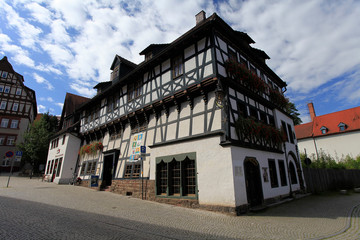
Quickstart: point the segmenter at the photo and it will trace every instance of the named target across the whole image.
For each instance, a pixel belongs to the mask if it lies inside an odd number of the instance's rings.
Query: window
[[[288,134],[290,138],[290,142],[293,143],[294,143],[294,138],[292,128],[290,124],[287,124],[288,132]]]
[[[18,111],[18,109],[19,103],[13,103],[12,110],[13,111]]]
[[[18,126],[19,120],[14,120],[14,118],[11,122],[11,124],[10,128],[14,128],[14,129],[18,128]]]
[[[237,62],[237,57],[236,52],[235,52],[230,49],[228,51],[229,56],[229,60]]]
[[[138,178],[140,177],[141,169],[141,164],[137,163],[129,163],[131,164],[127,164],[125,169],[124,178]]]
[[[8,146],[12,146],[16,143],[15,142],[16,137],[14,136],[8,136],[7,139],[7,144]]]
[[[86,175],[90,175],[91,173],[92,165],[96,162],[88,162],[86,170]]]
[[[196,175],[195,160],[190,159],[187,155],[184,160],[184,154],[179,154],[181,155],[164,157],[166,159],[161,158],[157,158],[156,173],[156,190],[157,195],[166,196],[171,196],[180,197],[184,196],[191,197],[196,197]],[[193,153],[190,153],[191,157],[194,156]]]
[[[183,74],[183,63],[182,56],[179,56],[173,59],[173,78],[176,78]]]
[[[7,72],[3,71],[1,76],[2,78],[6,78],[8,74]]]
[[[107,113],[114,111],[113,110],[114,105],[112,99],[109,99],[108,102],[107,109]],[[96,113],[94,111],[94,117]]]
[[[56,177],[59,177],[61,169],[62,162],[62,158],[61,157],[58,161],[58,164],[56,173]]]
[[[87,163],[83,162],[81,167],[80,174],[80,175],[84,175],[85,171],[86,164]]]
[[[250,106],[249,108],[250,112],[250,117],[252,117],[256,120],[258,120],[258,113],[256,108]]]
[[[21,88],[17,88],[16,91],[16,95],[21,95],[22,89]]]
[[[6,108],[7,101],[6,103],[6,101],[2,101],[0,106],[0,110],[5,110]]]
[[[3,92],[4,90],[4,86],[2,85],[0,85],[0,92]]]
[[[340,131],[345,131],[347,126],[347,125],[341,122],[340,122],[338,126]]]
[[[286,136],[286,140],[288,143],[289,139],[288,132],[287,133],[286,123],[283,121],[281,121],[282,127],[281,131],[282,129],[284,136],[285,138]]]
[[[5,140],[5,136],[1,135],[0,136],[0,145],[4,145]]]
[[[165,162],[161,161],[157,166],[156,172],[157,172],[156,180],[157,182],[157,195],[167,195],[167,165]]]
[[[259,111],[260,119],[260,121],[266,124],[269,123],[267,121],[267,117],[265,112],[261,111]]]
[[[140,80],[133,83],[134,84],[129,84],[128,87],[128,101],[130,101],[141,96],[142,92],[142,81]]]
[[[326,134],[328,131],[328,129],[324,126],[323,125],[320,129],[320,130],[322,134]]]
[[[244,118],[246,118],[248,115],[247,111],[247,107],[245,103],[239,101],[237,102],[238,110],[239,114]]]
[[[270,177],[271,187],[274,188],[279,186],[278,183],[276,167],[275,161],[274,159],[270,159],[268,160],[269,168],[269,173]]]
[[[92,166],[90,170],[90,174],[95,174],[96,168],[96,162],[93,162]]]
[[[10,93],[10,87],[9,86],[5,86],[4,91],[4,93]]]
[[[285,164],[283,160],[279,160],[279,169],[281,184],[281,186],[286,186],[287,184],[286,173],[285,168]]]
[[[3,118],[1,121],[1,127],[3,128],[7,128],[8,127],[9,119]]]
[[[248,66],[247,61],[243,58],[240,57],[240,62],[244,67],[248,68]]]
[[[66,135],[63,135],[62,145],[66,144],[65,143],[66,137]]]
[[[293,162],[290,162],[289,165],[290,172],[291,184],[296,184],[298,183],[295,169]]]

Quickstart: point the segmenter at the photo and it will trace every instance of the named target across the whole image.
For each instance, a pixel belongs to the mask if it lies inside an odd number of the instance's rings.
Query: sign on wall
[[[144,133],[140,133],[133,135],[131,145],[130,152],[130,156],[129,161],[138,161],[141,156],[141,146],[143,145],[143,141]]]

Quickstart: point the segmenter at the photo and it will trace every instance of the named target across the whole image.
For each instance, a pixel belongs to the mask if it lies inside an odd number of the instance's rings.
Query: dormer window
[[[322,134],[326,134],[328,131],[328,129],[324,126],[323,125],[320,129]]]
[[[119,65],[117,65],[114,69],[112,73],[111,74],[111,81],[117,77],[119,76]]]
[[[153,56],[153,54],[154,53],[150,52],[146,54],[145,57],[145,61],[149,61]]]
[[[340,131],[345,131],[347,127],[347,125],[342,122],[340,122],[338,126]]]

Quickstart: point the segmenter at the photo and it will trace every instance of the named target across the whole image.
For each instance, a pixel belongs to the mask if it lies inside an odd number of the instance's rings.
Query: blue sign
[[[141,153],[146,153],[146,146],[141,146]]]
[[[23,153],[22,151],[16,151],[16,156],[20,157],[24,154]]]
[[[14,152],[13,151],[9,151],[5,153],[5,156],[9,158],[13,157],[14,156]]]

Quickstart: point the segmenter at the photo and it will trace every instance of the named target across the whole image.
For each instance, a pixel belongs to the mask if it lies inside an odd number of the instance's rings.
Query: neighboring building
[[[298,143],[299,151],[305,153],[309,156],[313,155],[316,159],[322,153],[328,154],[336,160],[339,161],[348,155],[355,158],[356,156],[360,155],[360,149],[358,141],[360,138],[360,107],[357,107],[319,116],[316,116],[313,103],[309,103],[308,105],[310,113],[311,122],[295,126],[296,135],[298,139]]]
[[[59,183],[70,183],[76,170],[78,158],[78,153],[81,142],[81,139],[79,135],[79,129],[80,121],[79,114],[75,110],[90,99],[73,94],[67,93],[65,99],[59,125],[59,130],[52,138],[50,142],[47,160],[45,170],[45,178],[49,181]]]
[[[196,17],[196,26],[170,44],[152,44],[140,53],[145,56],[145,61],[137,65],[117,55],[111,66],[111,81],[97,84],[98,94],[80,108],[81,118],[80,130],[84,143],[80,150],[80,164],[79,175],[86,186],[96,185],[96,181],[90,182],[92,176],[98,177],[101,190],[107,187],[111,191],[126,195],[163,202],[179,203],[239,213],[254,207],[270,204],[301,190],[305,187],[297,150],[293,122],[283,109],[286,102],[282,92],[287,85],[265,64],[266,53],[250,46],[254,41],[245,33],[234,30],[215,14],[207,18],[202,10]],[[287,135],[287,140],[282,144],[283,134]]]
[[[15,159],[14,164],[14,171],[19,170],[20,163],[19,158],[7,158],[4,153],[11,151],[15,153],[16,151],[16,145],[22,142],[24,133],[32,122],[33,122],[37,114],[36,96],[34,91],[24,85],[24,80],[23,76],[14,71],[12,66],[8,61],[5,55],[0,61],[0,124],[1,122],[0,131],[0,171],[10,171],[11,165],[11,159]]]

